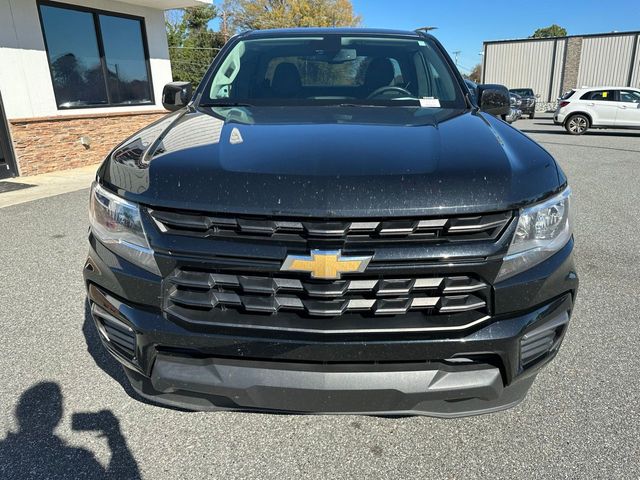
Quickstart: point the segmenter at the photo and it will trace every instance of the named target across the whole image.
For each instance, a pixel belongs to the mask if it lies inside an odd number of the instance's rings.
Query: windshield
[[[205,106],[232,104],[265,105],[407,105],[437,108],[466,108],[462,91],[446,61],[432,42],[425,38],[327,34],[320,36],[294,36],[272,37],[239,41],[227,54],[205,86],[200,105]]]
[[[521,96],[534,96],[533,90],[531,89],[510,89],[511,92]]]

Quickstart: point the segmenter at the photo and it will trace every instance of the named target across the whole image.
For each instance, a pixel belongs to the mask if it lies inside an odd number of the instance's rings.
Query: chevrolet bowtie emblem
[[[343,273],[363,272],[366,268],[372,257],[371,256],[355,257],[341,257],[341,251],[333,251],[313,250],[309,256],[305,255],[288,255],[281,268],[282,271],[299,272],[306,272],[310,273],[312,278],[321,279],[339,279]]]

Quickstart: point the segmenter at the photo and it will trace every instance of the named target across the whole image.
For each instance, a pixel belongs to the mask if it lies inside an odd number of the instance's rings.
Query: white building
[[[161,103],[162,88],[172,77],[164,19],[164,10],[210,3],[210,0],[120,0],[0,0],[0,178],[20,174],[27,175],[99,162],[112,147],[129,134],[164,114]]]

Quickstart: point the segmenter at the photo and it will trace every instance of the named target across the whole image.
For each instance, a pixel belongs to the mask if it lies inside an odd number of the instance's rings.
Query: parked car
[[[434,37],[422,32],[357,29],[295,29],[245,32],[232,38],[217,56],[193,96],[189,83],[171,83],[164,88],[163,105],[174,112],[116,146],[100,167],[90,193],[90,252],[83,271],[90,308],[103,345],[122,365],[135,391],[156,403],[197,410],[241,410],[457,416],[511,408],[524,398],[539,371],[556,356],[567,330],[578,286],[574,262],[568,179],[551,155],[529,138],[495,117],[509,111],[509,91],[500,85],[477,85],[477,106],[450,57]]]
[[[640,129],[640,89],[628,87],[590,87],[586,88],[575,89],[565,93],[560,99],[554,117],[554,123],[563,126],[569,134],[581,135],[591,128],[601,128]]]
[[[504,119],[509,123],[513,123],[522,117],[522,112],[520,108],[522,104],[522,100],[519,95],[510,92],[510,110]]]
[[[524,115],[528,115],[530,119],[535,118],[535,113],[537,100],[537,96],[534,94],[533,89],[529,88],[518,88],[514,89],[510,89],[510,92],[516,94],[520,96],[522,101],[521,106],[519,107]]]

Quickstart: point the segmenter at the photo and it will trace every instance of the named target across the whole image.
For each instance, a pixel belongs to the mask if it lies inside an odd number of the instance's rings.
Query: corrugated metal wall
[[[635,35],[625,35],[623,36],[587,37],[583,39],[577,86],[596,86],[601,85],[626,86],[628,81],[634,42],[636,39]]]
[[[554,101],[562,92],[563,71],[565,70],[565,53],[568,41],[566,37],[557,39],[541,40],[522,40],[485,43],[483,82],[505,84],[508,88],[529,87],[540,95],[540,101]],[[590,36],[582,37],[577,80],[575,87],[601,85],[624,86],[632,86],[640,88],[640,36],[635,32],[630,33]],[[555,41],[555,62],[552,61]]]
[[[638,35],[636,41],[636,47],[634,63],[633,72],[631,78],[630,86],[637,87],[635,88],[640,88],[640,35]]]
[[[486,44],[484,83],[497,83],[505,85],[509,88],[530,87],[544,99],[548,98],[551,79],[554,44],[554,40]]]

